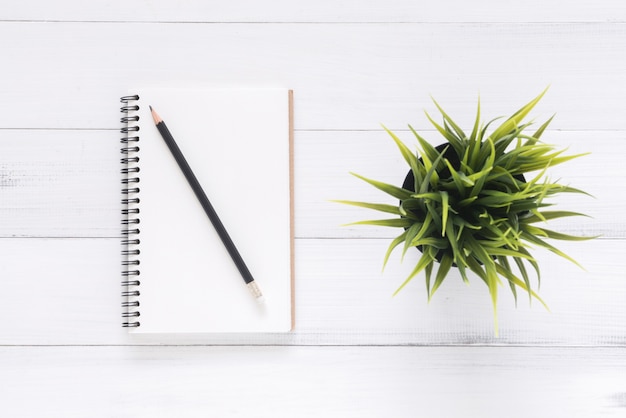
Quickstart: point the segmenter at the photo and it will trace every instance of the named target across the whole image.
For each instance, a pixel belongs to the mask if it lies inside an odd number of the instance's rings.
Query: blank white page
[[[130,92],[139,95],[139,172],[140,266],[139,327],[130,329],[130,333],[274,332],[287,332],[293,327],[291,160],[292,162],[291,92],[286,89],[174,89],[154,88]],[[168,127],[264,295],[265,303],[260,305],[253,297],[182,172],[160,135],[150,114],[149,105],[153,107]]]

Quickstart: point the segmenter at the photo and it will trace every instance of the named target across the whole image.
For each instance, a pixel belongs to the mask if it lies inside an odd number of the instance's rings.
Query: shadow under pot
[[[439,154],[443,153],[443,157],[448,160],[450,164],[455,170],[459,171],[461,166],[460,159],[453,147],[448,143],[444,143],[434,147]],[[470,223],[475,224],[475,219],[479,214],[476,207],[472,207],[472,210],[465,213],[461,210],[458,214]],[[409,170],[402,185],[404,189],[415,192],[413,171]],[[437,171],[441,182],[453,181],[450,171],[447,166],[442,170]],[[447,251],[452,256],[452,248],[447,249],[440,249],[435,256],[436,261],[440,262],[443,256]],[[525,177],[521,174],[512,176],[517,180],[522,182],[526,182]],[[485,236],[480,233],[480,231],[476,231],[475,236],[478,239],[485,239]],[[530,211],[524,211],[517,214],[519,218],[527,215]],[[411,212],[419,218],[424,214],[413,211]],[[419,245],[415,247],[422,253],[422,246]],[[423,162],[421,156],[418,161]],[[458,196],[460,200],[465,197]],[[402,205],[402,200],[398,203]],[[480,260],[476,260],[481,264]]]

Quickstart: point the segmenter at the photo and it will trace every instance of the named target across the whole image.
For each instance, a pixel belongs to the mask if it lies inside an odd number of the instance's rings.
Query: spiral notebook
[[[225,89],[145,88],[131,91],[122,98],[122,235],[123,326],[133,333],[287,332],[294,327],[293,264],[293,132],[292,91],[285,89]],[[261,304],[251,295],[234,263],[157,129],[151,116],[149,106],[153,107],[164,120],[198,180],[263,293],[265,301]]]

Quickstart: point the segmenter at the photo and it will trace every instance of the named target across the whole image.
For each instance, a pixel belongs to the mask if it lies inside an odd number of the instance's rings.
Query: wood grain
[[[69,417],[206,416],[206,410],[215,416],[289,417],[349,416],[370,417],[414,417],[417,413],[437,418],[492,417],[565,416],[575,418],[587,418],[591,416],[622,417],[626,408],[626,363],[622,348],[574,348],[558,349],[507,347],[472,347],[456,348],[434,347],[257,347],[122,347],[0,347],[0,366],[7,384],[0,393],[4,413],[13,417],[37,416],[44,410],[46,415]],[[35,394],[38,402],[24,402]]]
[[[0,237],[114,237],[120,235],[119,133],[115,131],[71,130],[0,130],[0,183],[3,190],[3,203],[0,207]],[[359,220],[381,218],[378,213],[330,202],[334,199],[342,199],[394,203],[393,199],[348,174],[352,172],[399,185],[406,174],[407,166],[388,135],[381,131],[297,131],[295,137],[295,209],[296,237],[301,238],[388,238],[394,236],[392,229],[342,225]],[[623,207],[623,202],[613,197],[626,194],[625,174],[621,168],[621,159],[626,151],[625,134],[621,131],[554,131],[545,133],[546,141],[571,154],[590,152],[592,154],[548,171],[549,178],[590,192],[595,198],[578,195],[564,196],[557,202],[560,208],[587,213],[591,218],[574,218],[552,223],[554,229],[567,233],[591,236],[600,234],[605,238],[625,238],[626,230],[624,220],[615,216]],[[416,142],[407,131],[397,131],[398,135],[412,148]],[[422,134],[434,144],[438,139],[433,131],[427,131]],[[428,126],[423,120],[414,127]],[[607,182],[605,176],[613,180]]]
[[[469,286],[463,283],[457,272],[450,274],[429,305],[427,301],[423,276],[419,276],[394,298],[392,294],[410,273],[418,257],[417,252],[408,254],[401,264],[398,253],[392,258],[385,272],[381,273],[382,259],[389,241],[381,239],[296,239],[296,330],[289,334],[234,334],[130,336],[121,328],[120,243],[118,239],[68,239],[0,238],[0,253],[4,255],[0,273],[0,317],[5,318],[0,324],[0,345],[165,344],[311,345],[510,345],[573,346],[626,345],[626,283],[624,279],[626,243],[622,240],[604,240],[558,246],[579,261],[587,270],[581,269],[551,253],[536,253],[542,268],[542,280],[539,292],[550,308],[550,313],[535,301],[530,306],[527,295],[520,294],[517,309],[507,286],[500,287],[499,307],[500,337],[495,337],[490,297],[483,283],[474,277]],[[171,295],[182,299],[186,295]]]
[[[373,0],[320,0],[304,3],[285,0],[272,0],[260,2],[252,0],[232,0],[227,3],[205,2],[201,0],[187,0],[184,7],[165,2],[150,1],[140,2],[128,2],[121,0],[92,0],[87,8],[81,0],[63,0],[50,4],[45,1],[33,8],[33,1],[19,2],[3,11],[3,18],[9,20],[28,21],[72,21],[161,22],[184,23],[213,22],[298,22],[302,23],[329,22],[339,23],[350,22],[388,22],[392,23],[421,22],[443,23],[448,22],[599,22],[626,20],[626,9],[623,3],[617,0],[597,0],[593,4],[580,0],[570,0],[565,8],[560,1],[531,0],[521,3],[516,2],[496,3],[490,0],[467,2],[460,0],[444,0],[425,4],[421,2],[401,0],[388,0],[384,2]]]
[[[12,39],[3,45],[3,59],[12,65],[5,66],[0,83],[3,99],[0,103],[0,128],[117,129],[119,119],[112,109],[129,87],[141,85],[197,84],[286,86],[295,90],[295,128],[299,130],[379,130],[381,122],[394,129],[403,129],[430,104],[430,93],[466,126],[472,119],[478,94],[482,96],[484,115],[511,114],[550,84],[551,89],[540,108],[548,115],[559,112],[552,128],[571,130],[624,130],[626,124],[622,85],[625,66],[621,51],[626,50],[626,25],[618,23],[558,24],[383,24],[217,24],[109,23],[28,23],[0,21],[0,39]],[[168,57],[166,61],[152,51],[151,45],[159,45]]]
[[[5,237],[42,236],[71,237],[120,236],[121,226],[121,188],[119,131],[48,130],[0,130],[0,187],[2,191],[2,203],[0,207],[0,235]]]

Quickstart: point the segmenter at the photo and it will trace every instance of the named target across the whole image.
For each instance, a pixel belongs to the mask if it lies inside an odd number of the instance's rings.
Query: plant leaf
[[[472,131],[470,135],[470,148],[474,145],[477,140],[477,135],[479,131],[480,121],[480,96],[479,96],[477,105],[477,109],[475,121]]]
[[[522,259],[518,257],[514,257],[514,260],[519,270],[522,275],[523,280],[528,289],[530,289],[531,288],[529,276],[525,266]],[[529,290],[528,294],[529,296],[529,303],[532,303],[532,294]],[[510,273],[510,268],[509,271]]]
[[[545,130],[551,122],[553,119],[555,115],[554,115],[548,119],[545,123],[541,125],[537,131],[533,134],[531,138],[529,138],[525,144],[526,145],[534,145],[538,141]]]
[[[521,108],[510,117],[492,133],[490,137],[494,140],[498,139],[503,135],[508,133],[516,129],[521,121],[535,106],[540,100],[549,88],[546,88],[543,92]]]
[[[527,260],[527,262],[531,264],[531,265],[534,269],[537,277],[538,287],[540,287],[541,281],[541,274],[539,266],[537,262],[531,257],[530,258],[530,253],[524,246],[520,245],[517,250],[529,256],[526,260]],[[528,283],[528,287],[530,288],[530,286]]]
[[[413,222],[412,220],[405,218],[395,218],[393,219],[367,220],[363,221],[359,221],[346,224],[346,226],[359,225],[384,226],[389,227],[409,227]]]
[[[485,251],[491,256],[507,256],[523,258],[531,260],[535,259],[529,255],[520,252],[505,248],[492,247],[484,244]]]
[[[589,217],[589,216],[581,213],[568,211],[536,211],[535,213],[528,216],[520,220],[520,222],[527,223],[544,222],[548,220],[561,218],[563,217],[580,216]]]
[[[431,255],[429,251],[425,251],[420,258],[415,268],[407,278],[401,285],[393,294],[395,297],[407,284],[429,264],[433,264],[434,256]]]
[[[447,192],[443,191],[440,192],[441,197],[442,215],[442,236],[445,236],[447,221],[448,221],[449,201],[449,196]]]
[[[462,254],[459,248],[456,235],[455,236],[454,223],[449,221],[446,225],[446,230],[447,238],[449,242],[452,249],[453,257],[453,261],[459,266],[464,265],[464,260],[461,254]]]
[[[442,115],[445,123],[451,126],[457,136],[451,134],[445,137],[452,146],[456,152],[459,157],[462,157],[465,151],[464,142],[467,138],[463,131],[452,119],[436,101],[435,99],[431,97],[434,103]],[[426,115],[430,118],[428,114]]]
[[[403,200],[409,198],[411,194],[411,192],[405,189],[392,185],[378,181],[370,179],[352,172],[351,174],[360,179],[370,184],[380,190],[398,199]]]
[[[594,239],[600,236],[575,236],[567,234],[561,233],[543,228],[535,227],[538,230],[543,234],[549,238],[554,239],[570,241],[584,241]]]
[[[428,295],[429,302],[436,291],[440,286],[450,270],[453,263],[453,258],[447,253],[443,255],[440,263],[432,290]]]
[[[408,126],[410,130],[417,139],[422,151],[420,153],[424,162],[426,170],[430,167],[431,162],[437,158],[438,153],[434,147],[420,135],[417,132],[410,124]]]
[[[409,166],[412,170],[417,171],[417,158],[414,152],[409,149],[393,132],[388,129],[382,124],[383,129],[390,135],[396,144],[400,151],[403,157]]]
[[[427,295],[430,295],[430,287],[432,272],[434,263],[430,263],[424,268],[425,274],[425,279],[427,291]]]
[[[542,247],[568,260],[584,270],[584,268],[574,259],[538,237],[532,232],[524,231],[527,232],[522,235],[522,239]],[[525,224],[522,228],[523,229],[529,228]]]
[[[536,299],[549,311],[547,304],[531,289],[521,280],[510,271],[506,271],[502,266],[496,263],[495,266],[498,273],[504,276],[507,280],[511,281],[518,286],[528,292]]]
[[[405,241],[402,253],[402,259],[403,259],[406,252],[411,246],[413,246],[412,242],[419,232],[420,231],[423,224],[417,223],[415,223],[409,227],[406,231],[406,234]]]
[[[428,189],[428,188],[431,183],[431,179],[435,177],[435,181],[438,180],[438,176],[435,171],[437,166],[441,161],[445,152],[448,148],[446,147],[442,153],[438,154],[438,156],[432,164],[432,165],[427,172],[423,180],[422,184],[420,188],[419,193],[425,193]]]
[[[507,257],[499,256],[497,258],[499,264],[502,265],[505,271],[510,272],[511,268],[509,263]],[[512,282],[509,280],[507,280],[508,283],[511,291],[514,297],[515,306],[517,307],[517,292],[516,285]],[[505,276],[505,278],[507,278],[508,279],[509,278]]]
[[[445,129],[432,119],[428,112],[424,112],[431,123],[448,142],[452,145],[455,150],[457,150],[457,147],[462,147],[458,138],[451,133],[445,130]],[[462,151],[462,148],[458,148],[458,150]]]
[[[355,206],[360,207],[371,209],[379,211],[393,214],[400,215],[400,211],[398,206],[386,204],[379,204],[364,202],[353,201],[343,200],[333,200],[333,202]]]
[[[433,247],[439,250],[442,249],[446,249],[450,246],[448,241],[442,238],[429,237],[425,237],[420,239],[416,239],[411,243],[415,246],[428,246]]]
[[[387,264],[389,258],[393,250],[400,244],[405,240],[407,233],[405,230],[404,232],[393,240],[390,244],[386,252],[383,262],[382,270],[384,270]]]

